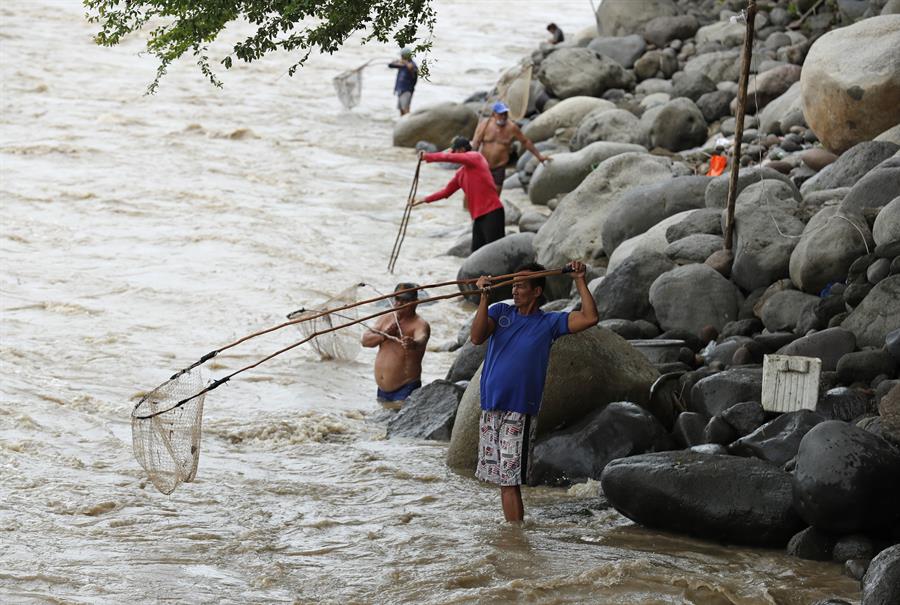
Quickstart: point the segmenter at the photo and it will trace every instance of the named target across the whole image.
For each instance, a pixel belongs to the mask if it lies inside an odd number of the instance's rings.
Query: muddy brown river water
[[[799,561],[776,551],[717,545],[641,529],[597,501],[597,485],[525,490],[527,521],[521,529],[501,523],[497,491],[447,471],[444,443],[385,440],[376,416],[369,350],[353,362],[323,362],[309,349],[283,355],[207,397],[199,478],[166,497],[154,490],[131,455],[129,413],[139,394],[217,345],[282,320],[285,313],[362,279],[388,290],[396,279],[384,270],[415,162],[412,151],[389,146],[395,114],[391,71],[376,64],[365,71],[362,105],[343,112],[333,93],[331,77],[375,57],[391,58],[394,48],[349,46],[334,56],[315,57],[293,79],[283,75],[291,60],[282,55],[223,74],[225,89],[211,88],[189,62],[173,69],[154,97],[143,96],[156,66],[136,37],[117,50],[95,47],[78,1],[16,0],[0,4],[0,76],[2,83],[0,214],[0,603],[413,603],[808,604],[827,595],[858,601],[858,585],[833,564]],[[486,86],[545,36],[548,20],[573,33],[592,20],[587,1],[472,2],[440,0],[432,82],[421,82],[413,107],[462,98]],[[467,227],[467,217],[456,199],[416,211],[398,268],[397,277],[426,283],[454,278],[460,261],[442,254]],[[443,351],[472,310],[453,300],[421,309],[434,328],[424,378],[442,378],[453,358]],[[214,377],[297,339],[297,331],[286,330],[221,356],[209,369]],[[431,166],[423,171],[421,191],[437,189],[451,173]],[[508,199],[527,207],[527,198],[513,191]]]

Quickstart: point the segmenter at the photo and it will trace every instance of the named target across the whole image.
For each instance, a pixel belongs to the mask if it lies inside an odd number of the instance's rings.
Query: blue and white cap
[[[492,107],[492,112],[499,114],[509,113],[509,109],[507,105],[501,101],[497,101]]]

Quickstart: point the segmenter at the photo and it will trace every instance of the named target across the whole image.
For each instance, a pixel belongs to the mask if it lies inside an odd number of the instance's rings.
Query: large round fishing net
[[[509,117],[513,120],[519,120],[523,118],[527,111],[530,92],[533,66],[532,62],[526,59],[518,65],[511,68],[504,72],[496,83],[494,93],[490,96],[490,101],[499,100],[504,101],[509,108]]]
[[[132,412],[132,427],[133,449],[135,457],[147,473],[150,480],[157,489],[164,494],[171,494],[182,482],[192,482],[196,475],[199,459],[202,418],[205,394],[194,396],[205,387],[199,367],[180,373],[142,397]]]
[[[358,286],[354,285],[320,304],[314,309],[296,311],[288,315],[289,320],[302,320],[296,325],[303,335],[308,338],[323,332],[328,332],[312,338],[311,343],[322,359],[346,361],[355,360],[360,353],[363,324],[352,325],[338,330],[327,331],[358,320],[359,316],[357,307],[323,315],[321,312],[357,303]]]

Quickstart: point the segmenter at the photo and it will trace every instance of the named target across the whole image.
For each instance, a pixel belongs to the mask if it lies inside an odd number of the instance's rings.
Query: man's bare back
[[[422,361],[430,334],[430,326],[426,321],[415,313],[415,305],[394,313],[384,315],[363,335],[362,344],[366,347],[378,347],[374,367],[375,380],[380,389],[387,392],[394,391],[405,385],[421,379]]]

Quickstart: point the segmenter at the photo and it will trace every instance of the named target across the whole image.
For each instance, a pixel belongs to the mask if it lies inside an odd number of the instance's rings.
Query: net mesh
[[[513,120],[519,120],[523,118],[527,111],[531,85],[533,66],[530,60],[524,60],[520,64],[509,69],[502,74],[495,87],[494,93],[488,101],[502,100],[509,108],[509,117]]]
[[[358,105],[361,99],[362,75],[365,65],[354,69],[343,72],[333,78],[333,82],[338,98],[347,111]]]
[[[147,473],[152,484],[163,494],[171,494],[181,483],[193,481],[196,475],[199,461],[200,442],[204,395],[200,395],[179,406],[179,402],[201,391],[204,387],[200,369],[196,368],[179,374],[142,397],[132,412],[132,427],[133,451],[136,459]]]
[[[352,326],[317,336],[310,342],[322,359],[349,361],[355,360],[359,354],[361,347],[360,342],[363,328],[360,324]],[[358,307],[337,312],[296,324],[304,337],[309,337],[316,333],[351,322],[359,318]],[[357,295],[358,287],[354,285],[322,303],[315,309],[304,311],[289,315],[290,319],[302,319],[312,317],[324,310],[340,307],[357,302]]]

